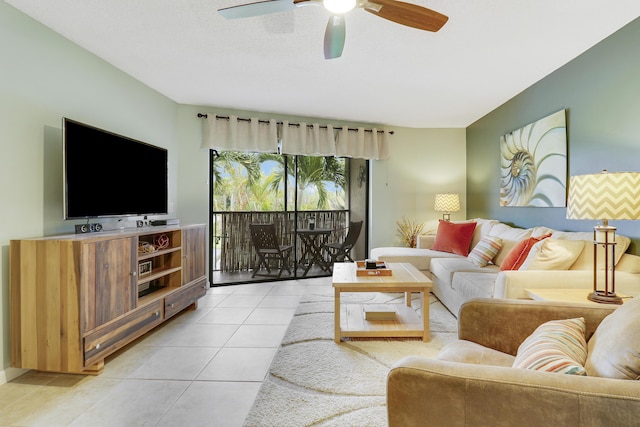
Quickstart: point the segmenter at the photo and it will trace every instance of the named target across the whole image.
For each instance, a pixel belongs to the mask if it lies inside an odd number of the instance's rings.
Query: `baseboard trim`
[[[0,371],[0,385],[4,384],[11,381],[16,378],[24,374],[30,370],[27,370],[23,369],[8,367],[10,368],[5,368],[4,370]]]

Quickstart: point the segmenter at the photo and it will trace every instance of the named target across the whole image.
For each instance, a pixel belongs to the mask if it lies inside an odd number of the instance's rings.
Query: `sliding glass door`
[[[248,282],[258,280],[272,280],[329,275],[331,271],[324,243],[344,240],[350,218],[350,189],[351,163],[356,161],[345,158],[230,152],[211,151],[211,252],[210,263],[214,285]],[[274,265],[270,272],[263,263],[258,269],[257,264],[261,259],[250,231],[251,224],[274,224],[278,245],[291,247],[286,263],[288,268],[281,270],[280,266]],[[358,161],[359,191],[362,187],[363,168],[367,165],[366,161]],[[362,212],[365,206],[359,206],[357,211]],[[275,263],[283,264],[281,259],[275,259]],[[362,197],[358,196],[359,204]]]

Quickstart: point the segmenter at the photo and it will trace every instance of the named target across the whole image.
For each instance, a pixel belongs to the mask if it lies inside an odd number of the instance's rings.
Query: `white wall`
[[[437,220],[442,217],[442,213],[433,211],[435,194],[443,192],[459,193],[461,200],[461,211],[451,214],[451,220],[466,219],[466,142],[465,129],[432,129],[388,128],[394,131],[390,159],[372,162],[371,175],[371,192],[370,205],[371,225],[369,243],[370,248],[385,246],[402,246],[397,230],[396,222],[404,216],[410,220],[425,224],[424,230],[437,230]]]
[[[62,193],[62,117],[67,117],[169,149],[170,203],[175,204],[177,180],[177,154],[176,130],[177,104],[162,96],[122,72],[20,13],[4,2],[0,2],[0,153],[0,244],[1,252],[0,275],[0,384],[21,372],[9,367],[9,240],[72,232],[74,222],[63,220]],[[141,182],[131,184],[145,186],[145,180],[141,176]]]

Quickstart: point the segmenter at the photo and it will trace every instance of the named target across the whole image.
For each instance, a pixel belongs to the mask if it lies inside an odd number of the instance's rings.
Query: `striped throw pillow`
[[[479,241],[468,256],[468,259],[474,263],[477,267],[485,267],[497,254],[502,246],[502,239],[494,236],[485,236]]]
[[[577,375],[587,375],[584,367],[587,356],[587,344],[585,338],[585,322],[583,317],[573,319],[548,321],[540,326],[519,346],[513,368],[518,368]]]

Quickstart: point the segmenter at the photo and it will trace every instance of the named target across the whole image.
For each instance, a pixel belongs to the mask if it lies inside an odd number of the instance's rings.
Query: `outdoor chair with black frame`
[[[250,231],[251,237],[258,259],[254,267],[252,278],[256,276],[263,264],[270,276],[271,270],[270,261],[274,260],[278,261],[280,269],[277,277],[280,277],[285,269],[291,274],[289,266],[289,258],[293,245],[281,245],[276,233],[276,227],[274,223],[268,224],[250,224]]]
[[[355,261],[351,258],[350,253],[360,234],[363,223],[363,221],[349,222],[348,232],[343,242],[338,242],[328,243],[323,246],[327,251],[330,257],[330,263],[332,264],[336,262],[344,262],[348,260],[352,262]]]

